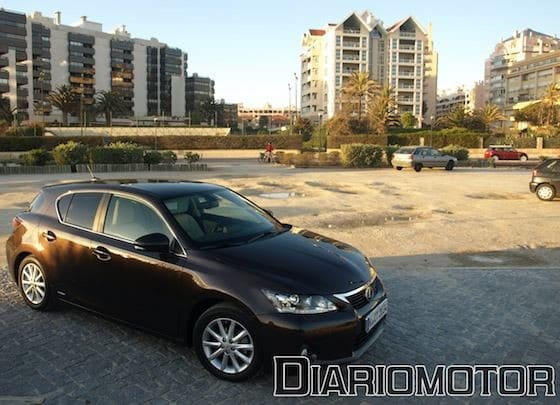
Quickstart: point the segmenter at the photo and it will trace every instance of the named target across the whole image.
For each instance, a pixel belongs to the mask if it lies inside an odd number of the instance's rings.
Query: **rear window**
[[[399,149],[394,153],[399,154],[410,154],[414,153],[414,152],[416,148],[410,147],[404,147]]]
[[[59,200],[59,205],[58,207],[61,218],[65,223],[88,229],[93,229],[93,225],[100,200],[102,195],[99,193],[78,193],[72,195],[66,196]],[[68,205],[65,215],[63,216],[65,205],[68,204]],[[67,202],[66,197],[71,198]]]
[[[543,162],[538,168],[543,171],[545,171],[560,172],[560,160],[550,160]]]

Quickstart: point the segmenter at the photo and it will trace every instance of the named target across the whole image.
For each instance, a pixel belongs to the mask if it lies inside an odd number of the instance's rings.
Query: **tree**
[[[400,119],[403,128],[414,128],[417,124],[417,119],[412,113],[407,111],[402,114]]]
[[[378,134],[383,134],[387,132],[388,127],[396,125],[399,123],[399,118],[396,114],[396,110],[397,104],[395,94],[393,88],[389,86],[384,86],[377,95],[371,98],[368,107],[368,119],[372,126]]]
[[[464,106],[458,106],[436,120],[434,127],[438,129],[451,128],[464,128],[474,130],[485,130],[486,126],[478,114],[473,114],[465,110]]]
[[[48,97],[48,101],[62,112],[62,120],[64,125],[68,125],[68,114],[74,111],[76,111],[79,104],[79,96],[70,85],[63,85],[56,88],[57,89],[49,93]]]
[[[0,99],[0,121],[4,121],[5,122],[9,125],[11,125],[14,119],[17,109],[15,108],[11,108],[10,102],[9,99],[3,97],[1,98]]]
[[[96,100],[96,111],[104,115],[107,127],[111,125],[113,117],[117,117],[123,114],[127,111],[124,101],[124,99],[120,92],[115,90],[107,91],[102,90],[97,93],[95,98]]]
[[[560,104],[560,85],[555,83],[548,86],[540,101],[541,119],[541,125],[551,125],[560,121],[560,117],[558,115],[558,107]]]
[[[350,103],[351,113],[354,113],[354,105],[357,105],[357,116],[358,122],[362,120],[363,107],[367,104],[369,99],[379,91],[379,85],[374,81],[370,79],[367,72],[356,72],[351,75],[347,84],[342,90],[342,94],[348,101]]]
[[[488,132],[492,124],[499,121],[504,121],[505,117],[500,108],[496,105],[489,103],[483,107],[475,112],[475,116],[484,124],[484,129]]]
[[[314,127],[310,120],[305,118],[299,117],[298,117],[293,127],[293,132],[300,134],[301,134],[304,141],[308,141],[311,137],[314,129]]]

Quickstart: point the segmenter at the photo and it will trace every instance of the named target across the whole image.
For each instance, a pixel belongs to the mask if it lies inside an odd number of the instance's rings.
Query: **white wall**
[[[185,81],[184,76],[173,75],[171,78],[172,92],[172,115],[175,116],[184,117],[186,113],[185,104]]]
[[[111,64],[110,51],[110,41],[107,37],[95,36],[95,42],[94,46],[95,52],[94,56],[95,62],[95,91],[111,91],[111,69],[110,62]]]
[[[146,45],[135,43],[133,53],[134,58],[133,60],[134,68],[133,72],[134,76],[133,78],[134,88],[134,115],[138,117],[147,115],[147,62]]]

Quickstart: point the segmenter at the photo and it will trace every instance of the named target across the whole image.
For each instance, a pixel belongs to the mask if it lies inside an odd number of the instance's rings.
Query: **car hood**
[[[290,230],[269,238],[259,240],[249,244],[212,250],[213,259],[244,272],[249,272],[271,283],[267,288],[276,288],[282,292],[312,294],[332,294],[350,291],[358,287],[372,278],[375,271],[370,267],[363,254],[351,246],[304,229],[292,228]]]

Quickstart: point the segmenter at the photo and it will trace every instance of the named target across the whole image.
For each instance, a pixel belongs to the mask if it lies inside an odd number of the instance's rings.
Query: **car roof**
[[[47,185],[42,188],[62,193],[67,191],[88,190],[96,190],[109,192],[114,191],[121,191],[163,200],[174,198],[185,195],[215,190],[223,189],[223,187],[215,184],[192,181],[179,181],[155,179],[142,180],[130,179],[123,179],[105,180],[93,179],[95,180],[61,183]]]

